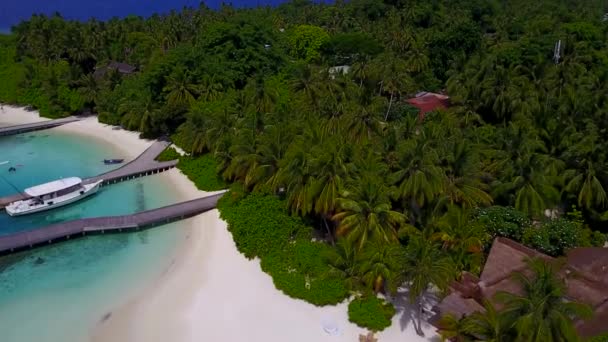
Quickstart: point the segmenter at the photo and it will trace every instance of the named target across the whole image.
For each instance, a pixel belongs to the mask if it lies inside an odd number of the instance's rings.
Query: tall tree
[[[517,340],[526,341],[578,341],[579,337],[576,332],[573,321],[580,318],[588,318],[593,314],[590,307],[580,303],[564,301],[566,294],[566,286],[563,280],[559,278],[556,265],[542,259],[536,258],[528,260],[527,264],[531,271],[531,275],[520,272],[514,273],[513,277],[521,286],[523,293],[517,294],[506,292],[497,293],[497,298],[504,306],[503,313],[511,321],[517,336]]]
[[[417,318],[413,323],[417,333],[422,336],[423,334],[421,325],[423,313],[423,299],[432,286],[444,291],[455,274],[453,264],[450,258],[442,252],[439,245],[429,240],[427,236],[419,235],[411,238],[406,249],[406,261],[404,265],[404,271],[406,282],[409,287],[409,299],[411,303],[415,303],[417,310]]]
[[[348,240],[352,243],[356,245],[358,249],[362,249],[369,240],[378,240],[386,243],[395,242],[397,239],[397,233],[399,229],[405,222],[406,218],[402,213],[392,210],[386,187],[382,184],[381,180],[367,176],[356,181],[344,191],[338,201],[339,211],[332,219],[338,222],[338,226],[337,231],[339,235],[346,235]]]

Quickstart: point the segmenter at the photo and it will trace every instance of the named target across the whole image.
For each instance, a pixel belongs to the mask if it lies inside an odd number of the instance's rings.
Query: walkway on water
[[[55,127],[80,120],[80,118],[76,117],[68,117],[66,118],[43,121],[34,123],[24,124],[4,127],[0,127],[0,136],[5,136],[18,134],[27,132],[40,130],[47,129]]]
[[[92,234],[135,231],[144,228],[160,225],[190,217],[215,208],[219,199],[224,193],[220,193],[201,198],[171,205],[130,215],[80,219],[56,224],[30,231],[18,233],[0,237],[0,254],[9,254],[24,249],[36,247],[80,237]]]
[[[111,184],[148,175],[154,174],[168,170],[176,166],[177,160],[162,162],[158,162],[154,159],[171,144],[165,141],[156,141],[138,157],[116,169],[90,178],[83,179],[84,184],[92,183],[103,179],[102,185]],[[17,194],[0,198],[0,209],[12,202],[29,198],[24,194]]]

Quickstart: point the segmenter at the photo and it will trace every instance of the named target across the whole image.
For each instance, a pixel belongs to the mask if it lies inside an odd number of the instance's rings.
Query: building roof
[[[480,311],[484,311],[484,307],[475,300],[471,298],[467,298],[463,297],[460,293],[456,292],[452,292],[439,303],[437,307],[442,314],[450,314],[458,318],[469,315],[475,312]]]
[[[520,271],[526,268],[526,258],[539,257],[550,259],[552,258],[537,251],[522,245],[509,239],[498,237],[493,243],[489,254],[483,269],[480,279],[487,285],[491,285],[510,277],[511,273],[515,271]]]
[[[582,248],[577,248],[570,250],[567,254],[567,261],[568,265],[578,270],[586,273],[595,280],[608,284],[608,248],[596,247],[586,247]]]
[[[127,74],[133,73],[136,69],[136,67],[130,65],[125,63],[113,61],[112,61],[108,64],[107,68],[115,69],[116,70],[120,72],[120,73]]]
[[[35,186],[25,189],[24,192],[28,195],[34,197],[42,196],[48,194],[65,189],[66,189],[79,184],[83,181],[77,177],[69,177]]]
[[[96,68],[94,73],[94,77],[98,78],[104,76],[108,70],[115,70],[122,74],[131,74],[136,71],[136,67],[122,62],[110,61],[108,65]]]
[[[348,74],[351,68],[351,66],[347,65],[341,65],[339,66],[334,66],[329,68],[328,72],[331,74],[340,73],[344,74]]]
[[[463,277],[459,282],[450,286],[452,293],[443,299],[437,308],[443,313],[451,313],[458,317],[470,314],[470,310],[476,306],[469,301],[475,301],[480,307],[484,299],[493,301],[494,296],[497,292],[502,291],[518,294],[522,294],[522,289],[518,282],[514,281],[511,276],[515,272],[532,273],[528,269],[526,263],[527,258],[539,257],[548,260],[555,260],[553,258],[506,238],[498,238],[494,241],[480,277],[478,281],[472,276]],[[592,307],[595,313],[594,317],[590,320],[576,322],[577,329],[580,334],[587,337],[608,332],[608,304],[608,276],[606,272],[608,268],[608,249],[602,248],[575,248],[568,252],[565,266],[561,268],[560,275],[566,285],[566,299],[588,304]],[[494,302],[495,306],[500,307],[500,303]]]
[[[412,98],[406,100],[409,104],[419,109],[419,115],[421,119],[424,118],[424,114],[435,110],[439,108],[448,108],[450,104],[449,101],[449,96],[430,92],[419,92]]]

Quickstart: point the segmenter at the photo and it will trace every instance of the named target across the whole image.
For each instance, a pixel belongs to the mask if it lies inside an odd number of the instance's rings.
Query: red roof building
[[[406,100],[409,104],[419,109],[419,119],[422,120],[427,112],[433,111],[439,108],[448,108],[450,104],[449,101],[449,96],[430,92],[420,92],[413,98]]]

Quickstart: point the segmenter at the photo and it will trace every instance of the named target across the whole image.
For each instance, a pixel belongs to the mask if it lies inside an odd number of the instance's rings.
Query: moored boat
[[[12,216],[19,216],[48,210],[67,205],[82,199],[97,192],[103,180],[98,181],[90,184],[82,184],[82,180],[77,177],[69,177],[25,189],[24,192],[29,198],[11,203],[5,207],[7,213]]]
[[[108,165],[111,164],[119,164],[123,162],[125,160],[123,159],[104,159],[104,164]]]

